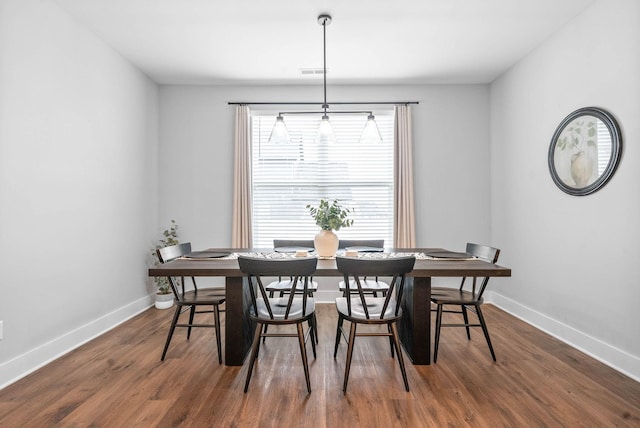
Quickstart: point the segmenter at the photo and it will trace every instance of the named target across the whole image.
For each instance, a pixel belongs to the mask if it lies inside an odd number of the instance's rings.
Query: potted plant
[[[171,286],[167,277],[154,277],[156,288],[156,294],[155,307],[159,309],[166,309],[172,307],[174,299],[173,293]],[[160,264],[157,253],[158,249],[178,244],[178,226],[174,220],[171,220],[171,224],[169,228],[164,230],[161,238],[151,250],[151,254],[154,260],[154,265],[156,266]]]
[[[339,230],[343,227],[348,227],[353,224],[353,220],[347,219],[352,209],[343,208],[337,200],[333,200],[331,204],[326,199],[321,199],[317,207],[309,205],[305,208],[309,209],[310,214],[321,229],[314,239],[314,246],[319,257],[331,257],[335,256],[339,243],[338,236],[333,232]]]

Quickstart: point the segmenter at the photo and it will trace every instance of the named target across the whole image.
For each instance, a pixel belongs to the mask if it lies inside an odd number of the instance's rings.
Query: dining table
[[[431,361],[431,311],[430,298],[432,277],[511,277],[511,269],[475,258],[462,256],[456,257],[447,257],[446,253],[459,254],[439,248],[388,248],[379,253],[359,253],[356,257],[386,257],[414,255],[416,260],[413,270],[408,274],[405,284],[402,302],[402,317],[398,327],[401,342],[406,354],[414,365],[428,365]],[[224,364],[230,366],[242,365],[250,348],[256,326],[249,317],[249,308],[251,299],[248,282],[239,268],[237,257],[242,255],[268,257],[273,254],[279,257],[287,257],[281,253],[275,253],[274,249],[210,248],[199,253],[212,257],[179,258],[168,263],[150,267],[147,274],[152,277],[170,276],[175,277],[224,277],[226,297],[225,307]],[[337,268],[335,258],[318,258],[317,268],[314,277],[342,277]],[[430,256],[430,254],[443,255],[443,257]],[[313,251],[308,256],[313,257]]]

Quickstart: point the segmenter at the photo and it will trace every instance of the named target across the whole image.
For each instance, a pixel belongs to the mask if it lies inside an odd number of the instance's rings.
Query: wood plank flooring
[[[212,329],[196,329],[188,342],[184,329],[178,330],[164,362],[160,358],[172,312],[151,309],[0,391],[0,427],[147,427],[151,426],[222,427],[446,427],[640,427],[640,384],[490,305],[485,305],[485,311],[498,361],[493,363],[480,330],[473,330],[471,341],[467,341],[463,328],[443,330],[438,364],[415,366],[406,361],[411,392],[405,392],[397,362],[391,358],[387,338],[357,338],[347,395],[342,394],[346,344],[341,344],[337,359],[333,358],[336,316],[333,304],[323,304],[318,307],[320,338],[317,358],[313,360],[309,346],[312,393],[307,395],[297,341],[289,338],[269,338],[261,350],[248,393],[242,393],[247,367],[226,367],[218,364]]]

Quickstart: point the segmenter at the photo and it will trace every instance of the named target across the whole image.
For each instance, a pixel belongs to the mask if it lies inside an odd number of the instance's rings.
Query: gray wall
[[[489,242],[490,233],[489,184],[489,89],[487,85],[450,86],[328,86],[328,101],[419,101],[412,108],[414,144],[417,245],[421,246],[444,247],[462,250],[467,241]],[[233,135],[235,107],[228,105],[228,101],[243,102],[302,102],[322,100],[322,86],[260,86],[242,87],[162,86],[160,94],[161,179],[160,220],[167,223],[174,218],[179,224],[180,240],[191,241],[194,248],[202,248],[231,245],[233,170]],[[320,278],[318,300],[332,302],[337,293],[335,283]],[[223,280],[210,278],[208,285],[220,285]],[[257,106],[253,108],[265,110],[266,106]]]
[[[420,101],[412,107],[413,115],[417,233],[417,244],[463,249],[468,239],[487,243],[490,229],[489,189],[489,88],[485,85],[451,86],[336,86],[328,85],[328,101]],[[172,218],[179,222],[182,237],[191,241],[196,248],[230,245],[232,220],[233,144],[234,106],[227,105],[229,101],[273,102],[278,101],[322,101],[322,86],[295,86],[209,87],[163,86],[160,91],[161,183],[160,220],[167,222]]]
[[[147,253],[157,232],[157,119],[158,89],[155,84],[51,2],[34,0],[3,0],[0,6],[0,191],[0,294],[0,319],[4,324],[4,337],[0,343],[0,387],[102,332],[148,306],[150,302],[146,273]]]
[[[492,242],[503,249],[502,263],[514,269],[512,279],[494,281],[496,293],[494,300],[502,307],[640,380],[640,320],[637,309],[640,299],[638,249],[640,234],[640,201],[638,194],[640,179],[640,54],[640,2],[633,0],[596,1],[596,3],[491,85],[492,187]],[[572,197],[560,191],[551,180],[547,166],[547,153],[551,137],[557,125],[570,112],[583,106],[597,106],[609,110],[622,126],[624,148],[620,166],[610,183],[596,193],[585,197]]]

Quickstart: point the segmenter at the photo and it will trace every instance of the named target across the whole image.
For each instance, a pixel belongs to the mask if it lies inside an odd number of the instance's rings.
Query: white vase
[[[588,151],[582,150],[572,156],[571,161],[570,172],[571,176],[578,187],[584,187],[591,183],[594,171],[594,161]]]
[[[335,257],[339,244],[339,240],[337,235],[333,231],[329,230],[322,230],[314,237],[314,246],[316,250],[318,257]]]

